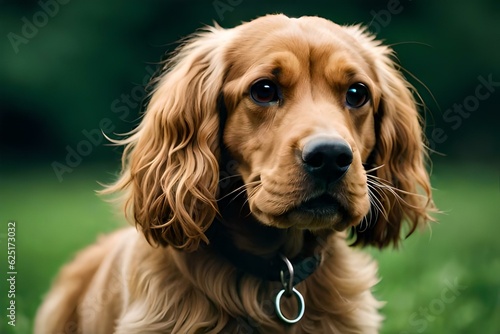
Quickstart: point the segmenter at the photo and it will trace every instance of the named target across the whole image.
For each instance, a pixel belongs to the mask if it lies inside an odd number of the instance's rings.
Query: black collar
[[[212,249],[227,260],[238,269],[241,274],[248,274],[266,281],[274,281],[278,282],[282,281],[281,275],[282,271],[287,277],[289,271],[280,253],[277,253],[269,258],[256,255],[240,249],[234,244],[229,236],[219,230],[220,233],[214,233],[210,228],[207,234],[211,243],[207,247]],[[300,255],[289,260],[293,267],[293,285],[295,286],[306,279],[313,274],[320,264],[321,258],[319,254],[315,253],[315,255],[307,256]]]

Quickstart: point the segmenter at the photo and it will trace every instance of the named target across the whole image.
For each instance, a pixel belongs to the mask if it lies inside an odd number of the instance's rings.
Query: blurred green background
[[[432,153],[432,178],[437,205],[444,212],[430,231],[412,235],[400,250],[369,251],[379,260],[382,280],[375,290],[377,297],[388,302],[382,312],[386,317],[383,333],[500,333],[500,246],[497,235],[500,231],[500,130],[500,4],[499,0],[465,1],[390,0],[386,1],[276,1],[264,3],[241,0],[192,1],[154,0],[141,2],[56,0],[24,1],[0,1],[0,227],[0,302],[0,333],[30,333],[34,313],[58,268],[78,250],[94,240],[97,234],[115,229],[125,223],[111,206],[95,195],[100,183],[112,181],[119,167],[120,150],[106,145],[99,129],[111,135],[128,131],[137,125],[146,83],[165,54],[176,46],[176,41],[203,25],[216,21],[224,27],[230,27],[264,14],[282,12],[291,16],[318,15],[342,24],[363,23],[395,49],[410,81],[415,85],[425,101],[426,130],[432,148],[440,153]],[[16,221],[16,328],[7,325],[7,226],[9,221]]]

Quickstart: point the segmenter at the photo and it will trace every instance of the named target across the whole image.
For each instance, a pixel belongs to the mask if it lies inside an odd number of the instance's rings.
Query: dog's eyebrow
[[[287,51],[281,51],[279,52],[272,53],[260,59],[258,63],[251,66],[245,75],[247,79],[245,85],[247,86],[254,81],[261,78],[267,78],[277,80],[282,86],[289,87],[299,80],[301,73],[301,66],[298,57],[293,52]]]
[[[333,53],[323,71],[325,77],[328,82],[333,86],[337,86],[340,88],[350,83],[354,80],[361,81],[366,81],[361,78],[368,78],[368,75],[366,73],[366,69],[358,62],[352,62],[347,55],[343,54],[337,54]]]

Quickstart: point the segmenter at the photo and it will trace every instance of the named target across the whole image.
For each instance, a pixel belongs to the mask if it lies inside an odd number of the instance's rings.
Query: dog
[[[398,246],[401,239],[432,221],[434,207],[426,162],[428,157],[413,88],[401,74],[390,49],[360,26],[341,26],[320,17],[290,18],[284,15],[267,15],[230,29],[211,26],[192,35],[164,65],[162,73],[156,78],[140,125],[116,144],[124,146],[122,171],[117,181],[104,190],[105,194],[120,193],[127,217],[136,225],[102,237],[62,269],[36,315],[35,333],[375,333],[379,332],[383,318],[378,311],[383,304],[375,299],[370,290],[378,282],[376,262],[358,248]]]

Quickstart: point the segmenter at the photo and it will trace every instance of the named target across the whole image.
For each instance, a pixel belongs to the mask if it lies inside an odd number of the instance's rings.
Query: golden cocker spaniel
[[[116,143],[125,145],[122,176],[104,192],[123,194],[126,212],[136,225],[100,239],[64,267],[37,314],[34,332],[43,334],[76,333],[378,333],[383,318],[377,313],[381,305],[369,291],[377,282],[376,265],[369,257],[348,245],[396,246],[401,237],[432,220],[430,213],[433,208],[429,178],[425,168],[426,153],[416,104],[410,87],[391,59],[393,52],[359,26],[340,26],[320,17],[289,18],[283,15],[268,15],[230,29],[208,28],[186,41],[170,59],[155,84],[141,124],[126,138]]]

